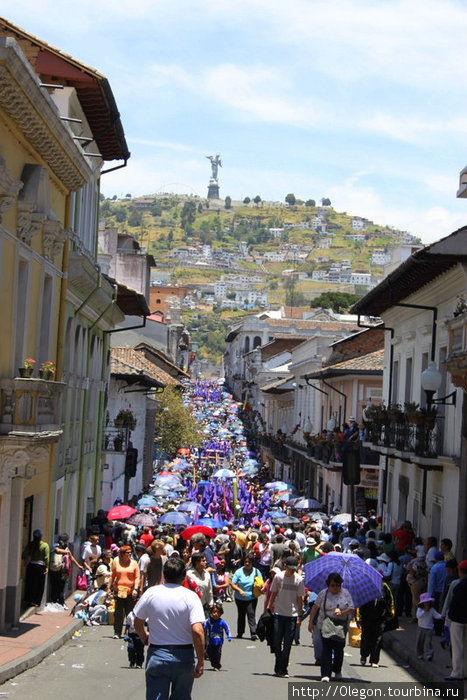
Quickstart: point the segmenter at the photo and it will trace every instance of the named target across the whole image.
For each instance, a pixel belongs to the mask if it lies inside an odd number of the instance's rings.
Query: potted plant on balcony
[[[422,415],[419,409],[419,404],[415,402],[405,402],[404,405],[405,410],[408,422],[411,424],[417,425],[421,423]]]
[[[48,380],[52,380],[55,375],[56,367],[55,362],[49,360],[42,363],[39,370],[39,375],[41,379]]]
[[[396,403],[390,403],[388,406],[387,411],[388,421],[396,423],[402,423],[404,416],[400,404]]]
[[[20,367],[18,371],[20,377],[25,378],[29,378],[33,376],[35,362],[35,359],[31,358],[26,358],[24,361],[23,367]]]
[[[436,405],[430,404],[425,407],[420,409],[420,411],[422,418],[422,424],[426,429],[431,430],[435,427],[436,419],[438,411]]]
[[[114,446],[114,450],[118,452],[121,452],[123,447],[123,435],[120,433],[114,437],[113,442]]]
[[[131,430],[134,430],[136,426],[136,417],[131,409],[121,409],[117,415],[114,421],[115,427],[127,427]]]

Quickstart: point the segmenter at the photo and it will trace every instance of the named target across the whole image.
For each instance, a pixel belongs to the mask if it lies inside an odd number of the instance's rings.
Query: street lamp
[[[425,391],[427,404],[429,406],[434,403],[436,404],[449,405],[456,405],[456,390],[444,397],[436,399],[432,398],[441,386],[442,378],[441,372],[438,370],[434,361],[430,360],[427,367],[421,374],[421,385],[423,390]]]

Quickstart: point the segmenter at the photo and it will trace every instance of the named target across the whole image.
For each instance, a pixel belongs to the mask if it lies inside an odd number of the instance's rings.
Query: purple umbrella
[[[326,579],[330,573],[339,573],[343,579],[343,587],[349,591],[355,606],[360,606],[380,596],[382,592],[382,575],[357,555],[331,552],[309,563],[304,566],[304,582],[306,587],[318,594],[326,585]]]

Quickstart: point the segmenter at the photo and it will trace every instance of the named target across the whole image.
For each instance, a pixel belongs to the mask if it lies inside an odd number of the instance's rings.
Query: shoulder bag
[[[332,640],[333,641],[345,642],[345,632],[343,626],[335,623],[334,620],[327,616],[326,611],[327,592],[326,591],[323,610],[324,614],[324,618],[321,629],[321,634],[323,638]]]

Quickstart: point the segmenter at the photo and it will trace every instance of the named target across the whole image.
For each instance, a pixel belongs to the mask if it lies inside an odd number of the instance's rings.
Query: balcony
[[[380,424],[374,422],[368,423],[368,442],[364,443],[366,447],[377,453],[392,456],[428,469],[442,470],[442,463],[439,458],[444,454],[444,418],[439,416],[420,420],[418,424],[409,422],[407,414],[402,414],[402,420]]]
[[[124,453],[127,449],[130,437],[130,430],[125,428],[114,428],[106,427],[103,432],[102,451],[109,453]]]
[[[286,445],[284,440],[281,440],[269,435],[265,435],[260,438],[260,442],[261,446],[267,449],[274,458],[279,460],[285,463],[291,463],[291,456],[289,447]]]
[[[360,464],[362,468],[371,468],[379,465],[379,455],[370,449],[367,443],[359,441],[348,443],[342,440],[330,440],[312,439],[309,443],[307,451],[310,457],[316,462],[332,471],[337,471],[342,468],[343,460],[342,454],[346,445],[351,444],[359,450],[360,460]]]
[[[63,432],[60,420],[60,399],[67,384],[59,382],[33,378],[0,379],[0,435],[36,439],[40,438],[49,442],[55,442]]]

